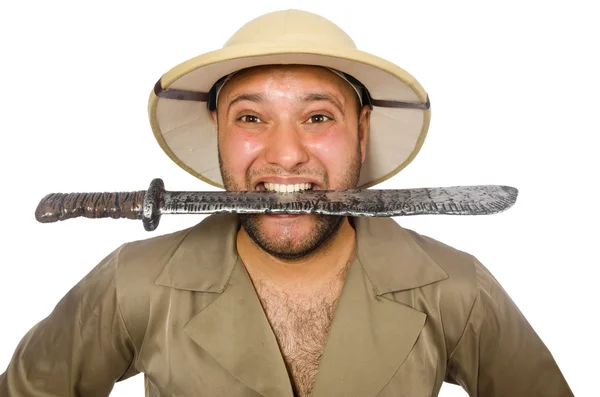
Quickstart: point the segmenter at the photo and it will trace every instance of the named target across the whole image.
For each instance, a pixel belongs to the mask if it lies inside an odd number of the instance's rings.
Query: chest
[[[330,290],[326,292],[318,293],[308,298],[290,291],[286,292],[263,289],[258,291],[260,300],[278,343],[294,388],[295,395],[299,397],[309,396],[317,374],[320,360],[326,345],[329,329],[333,320],[338,294]]]

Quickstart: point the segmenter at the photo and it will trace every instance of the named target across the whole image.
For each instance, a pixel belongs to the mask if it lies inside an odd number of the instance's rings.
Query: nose
[[[296,129],[291,123],[283,123],[275,129],[270,132],[265,155],[265,160],[272,165],[278,166],[289,172],[308,161],[309,157],[306,147],[302,139],[301,132]]]

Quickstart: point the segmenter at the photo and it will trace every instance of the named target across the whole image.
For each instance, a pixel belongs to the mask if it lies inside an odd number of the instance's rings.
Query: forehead
[[[236,73],[223,87],[219,96],[220,98],[231,97],[246,91],[262,93],[277,89],[283,91],[289,90],[293,92],[314,90],[323,91],[342,97],[355,95],[353,89],[348,83],[335,73],[323,67],[318,66],[300,65],[267,65],[245,69]]]

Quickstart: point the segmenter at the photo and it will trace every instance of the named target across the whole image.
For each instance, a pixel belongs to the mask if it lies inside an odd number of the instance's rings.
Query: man
[[[393,220],[305,215],[213,215],[191,229],[118,247],[63,298],[51,315],[34,327],[21,341],[6,372],[0,376],[0,396],[108,396],[115,382],[144,372],[147,396],[436,396],[444,380],[462,385],[471,396],[572,396],[570,389],[545,346],[491,274],[472,256],[398,226]],[[430,117],[427,93],[409,74],[391,63],[355,49],[352,39],[330,22],[313,14],[291,10],[263,15],[241,28],[222,49],[179,64],[160,79],[151,95],[149,109],[154,134],[167,154],[183,168],[207,182],[231,190],[275,190],[283,194],[304,189],[342,189],[372,186],[396,174],[414,158],[423,143]]]

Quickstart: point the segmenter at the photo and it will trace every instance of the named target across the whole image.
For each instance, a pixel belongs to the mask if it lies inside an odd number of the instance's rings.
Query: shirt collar
[[[419,242],[420,236],[416,233],[402,227],[391,218],[356,217],[351,220],[356,230],[357,242],[356,255],[377,295],[421,287],[448,278],[447,274],[428,254]],[[155,284],[186,290],[220,293],[224,291],[237,261],[238,257],[235,245],[237,232],[240,226],[237,216],[233,214],[219,214],[207,217],[202,222],[190,229],[168,259],[162,271],[156,279]]]

